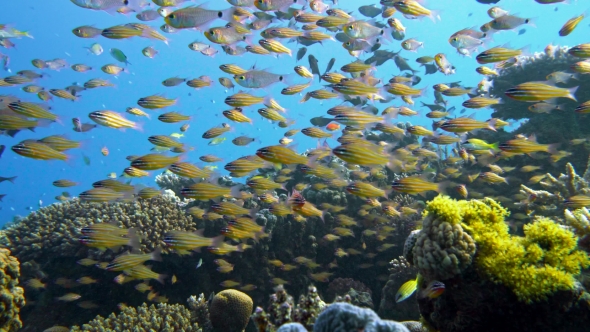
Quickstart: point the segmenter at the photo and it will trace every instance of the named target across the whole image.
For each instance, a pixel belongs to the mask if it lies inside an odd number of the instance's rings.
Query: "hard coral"
[[[18,285],[20,273],[19,266],[19,262],[15,257],[11,256],[11,252],[7,249],[2,248],[0,251],[0,331],[5,332],[18,331],[22,326],[19,316],[19,310],[25,305],[25,301],[23,289]]]
[[[215,331],[232,332],[241,332],[247,326],[253,307],[253,301],[247,294],[233,289],[229,289],[221,291],[214,296],[209,309],[211,323]]]
[[[90,224],[112,221],[125,228],[137,228],[140,239],[140,250],[147,253],[152,251],[159,246],[164,247],[163,238],[166,233],[173,230],[194,231],[196,229],[191,216],[187,216],[172,198],[156,197],[146,200],[142,199],[127,203],[87,203],[76,200],[63,203],[58,203],[40,209],[0,232],[0,245],[12,248],[15,256],[22,262],[37,260],[48,255],[54,257],[60,256],[69,257],[83,255],[89,250],[77,241],[80,236],[79,229]]]
[[[188,308],[178,304],[173,305],[165,304],[161,304],[148,306],[144,303],[143,305],[136,308],[132,307],[128,307],[122,310],[118,315],[112,314],[106,318],[98,316],[93,320],[81,326],[73,326],[70,331],[74,332],[79,331],[116,331],[120,332],[133,331],[164,331],[168,332],[177,331],[198,332],[202,331],[196,323],[191,323],[191,314]]]
[[[451,199],[444,196],[439,196],[427,204],[425,216],[423,222],[423,227],[417,236],[416,242],[413,248],[413,263],[426,278],[445,280],[459,274],[465,268],[470,265],[476,250],[474,240],[463,229],[460,223],[464,215],[464,211],[457,204],[450,204]]]

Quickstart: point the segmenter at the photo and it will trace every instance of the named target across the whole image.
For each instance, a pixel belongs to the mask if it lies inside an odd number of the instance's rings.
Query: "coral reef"
[[[253,303],[251,297],[244,293],[233,289],[227,289],[216,294],[213,298],[209,309],[211,325],[213,326],[213,331],[226,332],[241,332],[247,326],[253,307]]]
[[[211,331],[213,327],[211,326],[209,310],[209,304],[202,292],[198,297],[192,296],[187,299],[187,304],[191,312],[191,323],[196,323],[202,328],[206,331]]]
[[[590,297],[575,279],[581,269],[590,266],[590,261],[586,253],[577,250],[577,239],[572,232],[546,218],[540,218],[525,226],[523,237],[510,235],[504,219],[508,214],[507,210],[491,199],[464,201],[456,201],[444,196],[439,196],[427,204],[424,225],[430,219],[447,221],[453,225],[461,225],[464,230],[475,242],[477,249],[472,264],[465,267],[461,273],[443,281],[449,291],[434,299],[422,296],[417,297],[421,314],[427,323],[436,329],[446,331],[467,331],[528,330],[545,326],[546,330],[552,327],[572,331],[582,331],[576,327],[583,326],[590,320]],[[421,256],[414,247],[414,260]],[[430,269],[419,268],[420,272],[431,273]],[[544,317],[536,319],[542,311]],[[557,311],[549,308],[565,308]],[[418,293],[423,288],[419,284]],[[534,327],[530,324],[535,320]]]
[[[415,301],[408,301],[408,300],[397,303],[395,298],[398,290],[406,281],[415,279],[418,272],[418,269],[410,264],[405,257],[401,256],[397,259],[390,261],[389,278],[382,290],[382,294],[378,312],[379,316],[386,319],[398,320],[407,319],[419,319],[419,312],[417,304]]]
[[[117,225],[126,228],[136,228],[141,241],[139,249],[143,252],[151,252],[157,247],[164,247],[163,237],[168,232],[174,230],[194,231],[196,228],[192,220],[177,204],[176,200],[162,197],[156,197],[148,200],[142,199],[127,203],[86,203],[75,199],[68,202],[58,203],[42,208],[8,227],[0,232],[0,245],[12,248],[15,256],[22,262],[60,257],[67,257],[82,256],[89,252],[97,255],[101,253],[97,250],[89,249],[78,242],[80,228],[98,222],[113,222]]]
[[[417,321],[403,321],[399,323],[403,325],[411,332],[428,332],[429,330],[424,326],[423,326],[421,322]]]
[[[566,163],[566,174],[561,174],[556,178],[548,172],[543,180],[538,183],[543,188],[539,190],[532,189],[522,184],[520,192],[530,198],[519,203],[515,203],[516,206],[528,214],[533,215],[543,216],[561,219],[566,208],[566,199],[573,196],[590,194],[590,186],[586,179],[578,175],[571,163]]]
[[[288,323],[283,325],[277,329],[277,332],[307,332],[307,330],[302,324],[298,323]]]
[[[298,323],[308,329],[312,329],[318,316],[325,306],[325,304],[319,296],[317,290],[314,286],[309,286],[307,295],[301,295],[296,306],[292,298],[285,290],[283,286],[279,286],[275,288],[275,293],[270,296],[269,305],[267,309],[268,313],[264,311],[261,307],[257,307],[252,317],[252,319],[256,326],[259,332],[273,332],[277,330],[277,327],[290,323]]]
[[[11,332],[19,330],[22,326],[19,316],[19,311],[25,304],[24,292],[22,288],[18,286],[20,273],[19,262],[15,257],[11,256],[10,250],[4,248],[0,248],[0,309],[0,331],[5,332]]]
[[[336,296],[343,296],[349,293],[350,289],[354,289],[356,293],[368,293],[370,299],[372,292],[366,285],[361,282],[351,278],[336,278],[329,283],[328,288],[326,292],[326,299],[328,302],[332,302]],[[358,303],[353,303],[358,306]],[[371,305],[372,308],[372,302]]]
[[[509,98],[502,98],[504,103],[491,106],[494,110],[492,117],[507,120],[516,119],[514,120],[528,119],[511,134],[523,134],[528,135],[535,134],[540,143],[561,143],[562,147],[568,145],[570,140],[578,138],[584,138],[590,125],[590,117],[573,112],[578,102],[571,100],[560,100],[560,108],[573,111],[564,112],[536,113],[529,111],[527,106],[523,106],[523,103]],[[504,96],[504,92],[512,87],[525,82],[545,81],[548,74],[560,71],[569,71],[572,64],[581,60],[568,54],[568,46],[555,46],[553,52],[537,53],[530,55],[522,55],[518,57],[518,64],[502,70],[499,75],[493,79],[493,86],[488,93],[495,96]],[[586,167],[588,158],[588,150],[581,144],[571,150],[572,154],[568,159],[575,167],[581,169]],[[575,95],[579,101],[585,101],[590,99],[590,81],[583,75],[573,84],[567,84],[568,88],[577,84],[579,87]],[[548,162],[543,163],[545,171],[557,171],[556,166]]]
[[[329,332],[368,331],[377,332],[377,331],[390,332],[408,332],[407,328],[401,324],[393,321],[389,321],[381,320],[377,314],[370,309],[360,308],[347,303],[333,303],[327,307],[318,317],[313,329],[314,332]]]
[[[99,316],[93,320],[81,326],[73,326],[70,331],[122,331],[162,331],[171,332],[176,331],[201,332],[202,330],[197,324],[191,322],[191,313],[189,309],[179,304],[169,305],[170,304],[147,305],[145,303],[137,308],[131,307],[124,308],[119,314],[112,314],[106,318]]]
[[[465,232],[460,224],[461,217],[459,208],[455,208],[447,204],[447,202],[440,199],[435,199],[427,204],[426,210],[428,214],[423,220],[422,226],[412,250],[413,254],[413,263],[426,278],[443,280],[451,278],[470,265],[476,250],[474,240]]]

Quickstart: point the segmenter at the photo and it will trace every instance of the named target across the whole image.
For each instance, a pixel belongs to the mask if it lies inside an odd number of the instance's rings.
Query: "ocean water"
[[[9,147],[22,140],[64,133],[72,139],[85,141],[83,148],[69,152],[75,158],[72,167],[60,161],[38,161],[22,157],[7,149],[2,157],[4,177],[18,176],[15,185],[5,182],[0,185],[0,192],[9,193],[2,201],[1,219],[5,224],[16,215],[25,215],[40,206],[53,203],[62,190],[51,185],[54,180],[68,178],[81,184],[70,193],[75,196],[96,181],[103,179],[111,172],[119,173],[129,164],[123,157],[133,154],[148,153],[152,146],[146,139],[147,135],[177,133],[181,124],[165,124],[154,119],[164,111],[150,112],[152,119],[132,119],[144,123],[143,132],[128,129],[124,132],[102,126],[84,134],[72,131],[71,119],[78,116],[85,122],[92,122],[86,115],[91,112],[105,109],[123,113],[127,107],[135,107],[139,98],[154,94],[163,94],[169,98],[179,98],[178,105],[164,109],[194,116],[189,130],[181,141],[196,149],[187,154],[187,160],[194,161],[202,154],[216,154],[229,161],[254,152],[256,148],[278,143],[284,130],[260,117],[253,106],[246,109],[246,114],[256,121],[252,124],[236,124],[225,142],[218,146],[208,146],[200,135],[210,128],[229,121],[220,112],[230,108],[222,101],[234,91],[226,91],[217,81],[217,77],[230,76],[217,69],[220,64],[234,63],[247,69],[253,66],[277,73],[293,73],[292,67],[300,64],[309,66],[305,58],[298,62],[286,55],[275,57],[250,54],[235,56],[224,54],[218,44],[219,53],[212,58],[190,50],[187,45],[194,41],[208,42],[204,35],[196,31],[183,31],[165,36],[170,39],[169,44],[143,38],[112,40],[101,37],[86,39],[76,37],[71,31],[78,26],[92,25],[98,28],[139,21],[131,15],[111,15],[102,11],[86,10],[65,1],[57,3],[22,2],[6,4],[7,21],[20,30],[29,31],[34,39],[15,40],[16,48],[1,51],[10,57],[9,69],[13,73],[25,69],[34,69],[29,61],[37,58],[48,60],[61,57],[70,64],[82,63],[94,67],[91,72],[77,73],[67,67],[59,72],[46,71],[50,76],[37,82],[48,88],[63,88],[75,82],[82,84],[90,78],[106,78],[116,84],[116,89],[107,88],[84,91],[77,102],[55,98],[51,104],[52,110],[59,115],[63,123],[39,129],[35,133],[24,131],[14,138],[0,136],[0,143]],[[416,70],[420,66],[413,61],[416,57],[444,52],[457,68],[456,75],[444,77],[440,74],[421,76],[420,88],[443,82],[460,82],[467,86],[475,86],[483,77],[473,72],[478,65],[474,58],[460,56],[448,42],[449,36],[460,29],[479,26],[488,22],[487,7],[474,1],[461,1],[461,6],[453,6],[457,2],[443,1],[430,5],[440,12],[441,22],[433,23],[430,19],[402,20],[407,29],[407,38],[415,38],[425,44],[417,53],[405,51],[401,53]],[[583,3],[578,1],[568,5],[534,5],[532,1],[509,1],[502,7],[523,17],[535,17],[534,27],[526,25],[518,28],[527,30],[523,35],[510,31],[495,34],[489,47],[508,44],[514,49],[529,45],[530,52],[541,52],[548,43],[574,45],[583,42],[584,30],[589,26],[584,22],[568,37],[559,37],[557,31],[566,20],[585,11]],[[296,121],[297,127],[309,126],[309,118],[324,115],[328,108],[340,104],[342,100],[312,101],[299,105],[300,96],[280,96],[280,90],[286,86],[280,83],[253,94],[260,96],[272,95],[284,107],[288,109],[287,118]],[[322,74],[330,58],[336,58],[335,69],[355,60],[334,40],[308,47],[308,53],[317,57]],[[183,84],[168,89],[160,83],[169,77],[194,78],[207,74],[216,81],[213,87],[194,90]],[[117,62],[107,51],[114,47],[120,49],[127,55],[131,64],[126,67],[129,73],[122,73],[116,78],[101,71],[100,66]],[[375,77],[386,80],[400,72],[391,60],[376,70]],[[231,145],[231,139],[242,134],[259,138],[262,143],[254,142],[245,148]],[[295,142],[300,153],[316,146],[316,140],[299,134]],[[36,96],[14,88],[3,88],[3,94],[12,94],[22,99],[36,102]],[[342,2],[338,6],[353,12],[358,6],[374,4],[369,1]],[[85,48],[97,41],[105,51],[100,57],[90,54]],[[144,57],[140,50],[151,45],[160,53],[153,59]],[[407,119],[413,124],[430,126],[431,119],[421,116]],[[400,42],[394,41],[381,48],[396,52],[401,49]],[[456,106],[460,111],[463,98],[450,99],[449,107]],[[489,110],[473,111],[478,119],[487,119]],[[214,8],[230,8],[222,1],[209,3]],[[152,176],[132,183],[154,184]],[[109,156],[103,157],[99,149],[105,146],[110,150]],[[163,24],[163,19],[147,23],[156,28]],[[319,89],[323,84],[316,81],[309,89]],[[298,48],[295,43],[287,44],[295,53]],[[90,159],[90,166],[83,163],[84,155]],[[424,102],[431,103],[434,98],[430,95]],[[333,140],[327,140],[332,147],[338,143]],[[534,12],[527,12],[527,7],[533,5]],[[223,25],[222,20],[212,26]],[[300,84],[306,80],[296,79]]]
[[[314,77],[312,84],[304,93],[292,96],[281,95],[280,90],[288,86],[280,82],[263,89],[225,88],[219,84],[218,77],[232,77],[218,69],[221,64],[235,64],[246,69],[252,68],[293,76],[291,82],[301,84],[309,80],[294,75],[293,67],[300,65],[309,67],[308,55],[313,54],[319,61],[319,69],[322,74],[331,58],[336,59],[332,72],[357,59],[347,52],[338,41],[328,40],[307,47],[307,54],[298,62],[295,57],[300,44],[281,39],[294,55],[266,56],[248,53],[238,56],[225,55],[220,46],[209,42],[200,30],[188,29],[166,34],[159,29],[164,22],[162,17],[145,23],[165,35],[169,42],[137,37],[119,40],[108,39],[101,36],[87,39],[75,36],[71,30],[84,24],[102,28],[139,21],[133,13],[126,15],[82,8],[67,0],[43,1],[22,0],[2,3],[2,22],[13,28],[28,32],[32,37],[10,38],[15,47],[0,50],[9,60],[4,69],[0,69],[0,77],[6,77],[26,69],[42,73],[44,77],[33,82],[47,90],[85,82],[93,77],[107,79],[117,86],[81,91],[76,101],[56,98],[46,103],[59,118],[58,122],[31,131],[24,129],[13,137],[0,134],[0,145],[7,146],[0,159],[0,177],[18,176],[13,183],[7,181],[0,183],[0,194],[5,195],[0,203],[0,226],[48,205],[59,204],[55,197],[66,191],[74,197],[91,188],[93,182],[105,179],[113,171],[119,176],[130,163],[125,156],[150,154],[153,146],[146,138],[151,135],[168,135],[179,132],[183,123],[191,126],[179,140],[191,149],[181,157],[204,167],[197,157],[212,153],[224,160],[213,165],[220,176],[229,175],[222,165],[246,155],[252,155],[260,148],[277,144],[287,129],[311,127],[310,118],[323,116],[329,108],[345,103],[342,98],[299,102],[305,92],[325,87],[327,83]],[[437,13],[434,21],[426,17],[410,20],[398,12],[392,16],[401,20],[406,29],[406,38],[414,38],[424,44],[414,52],[403,50],[398,40],[384,41],[380,49],[396,52],[407,60],[421,80],[415,87],[427,90],[411,108],[419,112],[418,116],[383,119],[392,123],[407,122],[431,129],[433,120],[426,117],[427,108],[420,106],[420,102],[432,104],[434,100],[432,86],[441,83],[457,83],[463,87],[475,87],[484,77],[474,70],[481,65],[474,59],[478,53],[495,46],[523,49],[530,54],[543,51],[547,45],[573,46],[587,42],[590,21],[585,18],[569,36],[559,37],[558,31],[567,20],[586,11],[590,3],[583,0],[544,5],[531,0],[506,0],[495,3],[516,16],[531,18],[531,22],[507,31],[499,31],[484,39],[486,44],[465,57],[447,42],[453,33],[465,28],[477,29],[491,19],[486,12],[492,5],[470,0],[430,0],[423,4]],[[222,111],[232,108],[224,103],[225,98],[241,90],[257,96],[272,96],[288,111],[283,115],[294,123],[288,128],[282,128],[256,113],[262,105],[244,107],[244,114],[253,120],[253,124],[232,122],[222,115]],[[72,158],[69,162],[38,160],[17,155],[9,148],[24,140],[38,139],[52,135],[64,135],[71,139],[82,142],[82,147],[65,152]],[[141,124],[142,130],[129,129],[123,130],[99,126],[89,132],[79,133],[73,130],[72,119],[78,117],[85,123],[93,123],[87,114],[100,110],[111,110]],[[127,107],[137,107],[137,99],[158,93],[178,100],[176,105],[160,110],[145,110],[152,118],[137,117],[124,112]],[[439,72],[427,76],[415,59],[422,56],[432,56],[443,52],[456,70],[455,74],[446,76]],[[468,97],[447,97],[446,109],[456,108],[451,117],[474,115],[475,119],[484,121],[490,118],[493,109],[465,110],[461,105]],[[161,81],[173,77],[193,79],[203,75],[211,77],[215,83],[210,87],[192,89],[183,83],[174,87],[164,87]],[[326,0],[325,4],[350,12],[353,18],[371,20],[359,13],[358,7],[374,4],[381,8],[378,2],[362,0],[339,0],[336,4]],[[211,146],[201,136],[205,131],[228,122],[233,129],[222,136],[228,138],[220,145]],[[36,95],[22,91],[23,85],[0,87],[0,95],[13,96],[23,101],[41,102]],[[299,153],[315,148],[324,141],[297,133],[291,146]],[[69,64],[59,71],[33,68],[30,60],[63,58]],[[383,83],[401,72],[390,59],[371,73]],[[191,120],[173,124],[159,122],[157,116],[170,110],[192,116]],[[219,51],[215,56],[209,57],[189,49],[188,44],[195,41],[206,43]],[[121,179],[132,184],[156,187],[155,178],[163,170],[150,171],[150,177]],[[116,76],[104,73],[99,68],[107,63],[124,66],[125,71]],[[128,58],[129,65],[120,64],[108,53],[111,48],[121,49]],[[230,141],[241,134],[257,139],[246,146],[236,146]],[[385,107],[404,105],[398,97],[386,103],[366,102],[382,111]],[[59,179],[67,179],[80,183],[73,188],[57,188],[51,183]],[[232,6],[225,1],[217,0],[206,3],[207,9],[226,9]],[[84,64],[92,67],[91,71],[84,73],[75,72],[69,67],[74,64]],[[140,51],[147,46],[151,46],[159,52],[154,58],[146,58]],[[98,56],[90,53],[86,48],[98,42],[105,52]],[[341,129],[325,142],[332,148],[337,147]],[[85,317],[94,317],[93,313],[72,305],[72,310],[81,310]],[[287,27],[288,21],[276,20],[270,26]],[[181,4],[178,8],[204,3],[196,0]],[[521,122],[512,122],[505,130],[516,130]],[[252,31],[253,43],[258,45],[259,31]],[[214,27],[226,25],[227,21],[217,20],[210,25]],[[199,256],[188,258],[192,271]],[[114,312],[116,307],[101,307],[101,312]],[[335,277],[354,277],[341,270]],[[370,58],[371,52],[360,54],[361,61]],[[158,9],[155,4],[147,1],[146,9]],[[374,21],[386,24],[386,19],[378,15]],[[102,147],[109,148],[108,157],[101,153]],[[233,180],[244,184],[247,178],[243,177]],[[60,275],[49,275],[46,280],[54,280]],[[387,274],[387,268],[382,266],[379,274]],[[291,290],[297,294],[304,293],[305,289]],[[262,294],[258,298],[267,298],[270,293]],[[56,319],[50,318],[51,323],[60,324]],[[587,131],[578,138],[589,137]],[[532,158],[529,165],[538,162]],[[292,8],[302,8],[299,3]]]

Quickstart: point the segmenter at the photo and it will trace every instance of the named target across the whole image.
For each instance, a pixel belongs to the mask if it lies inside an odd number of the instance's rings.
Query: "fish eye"
[[[240,76],[239,79],[241,80],[245,80],[245,76]]]
[[[346,42],[346,45],[349,46],[351,45],[351,42]]]
[[[175,14],[172,14],[168,15],[168,18],[173,19],[175,19]]]
[[[223,12],[219,11],[217,16],[220,18],[223,16]]]
[[[212,35],[214,35],[215,34],[215,30],[212,29],[208,32]]]

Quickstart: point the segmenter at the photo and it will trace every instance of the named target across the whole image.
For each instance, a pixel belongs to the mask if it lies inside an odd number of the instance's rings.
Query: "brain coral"
[[[240,332],[244,330],[248,322],[253,309],[253,301],[247,294],[233,289],[228,289],[222,291],[214,296],[209,309],[211,324],[216,331],[231,332]]]
[[[127,228],[136,228],[141,239],[140,248],[142,252],[150,252],[158,246],[164,247],[163,238],[166,233],[172,230],[192,231],[197,230],[191,218],[171,198],[157,197],[150,199],[142,199],[127,203],[85,203],[76,199],[63,203],[57,203],[40,209],[8,227],[0,232],[0,245],[12,248],[15,256],[22,262],[38,259],[43,255],[60,256],[74,256],[85,253],[87,249],[78,242],[80,228],[94,223],[114,221],[117,225]]]
[[[112,314],[106,318],[98,316],[93,320],[81,326],[73,326],[70,331],[116,331],[120,332],[131,331],[155,331],[170,332],[177,331],[198,332],[202,331],[196,323],[191,322],[191,314],[189,309],[181,305],[177,304],[172,305],[166,304],[161,304],[148,306],[145,303],[137,308],[132,307],[128,307],[122,310],[118,315]]]
[[[0,331],[5,332],[17,331],[23,326],[19,318],[19,311],[25,304],[25,300],[22,287],[17,287],[18,283],[18,279],[20,275],[19,264],[18,260],[14,257],[10,255],[12,253],[7,249],[0,249]]]
[[[465,268],[470,265],[476,250],[475,243],[472,237],[464,231],[460,223],[462,219],[462,210],[456,206],[448,203],[449,198],[442,196],[438,196],[427,204],[426,209],[427,213],[423,221],[423,227],[416,237],[412,252],[413,263],[425,277],[443,280],[451,278],[459,273]]]

